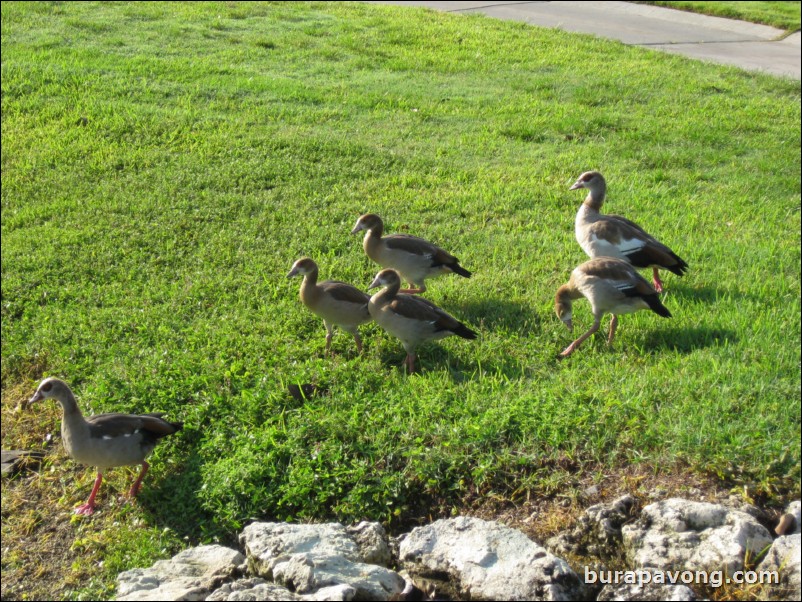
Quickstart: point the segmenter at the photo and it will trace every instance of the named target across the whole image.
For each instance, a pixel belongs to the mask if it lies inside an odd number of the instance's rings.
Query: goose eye
[[[44,392],[49,392],[52,388],[53,384],[49,382],[47,383],[46,383],[41,387]]]

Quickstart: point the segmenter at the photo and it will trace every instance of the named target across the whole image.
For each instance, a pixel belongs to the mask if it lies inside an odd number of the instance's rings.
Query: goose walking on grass
[[[162,414],[133,415],[117,413],[95,415],[85,419],[69,386],[62,380],[50,377],[42,381],[29,403],[33,403],[45,399],[54,399],[61,404],[63,412],[61,431],[64,446],[68,454],[78,463],[97,467],[97,477],[87,502],[74,510],[76,514],[92,515],[96,506],[95,501],[105,470],[114,467],[142,464],[142,470],[128,493],[131,498],[137,495],[150,465],[144,460],[153,450],[159,439],[173,434],[182,428],[182,422],[169,422],[161,418]]]
[[[368,290],[378,287],[385,287],[372,296],[368,305],[371,316],[385,330],[400,340],[407,353],[405,363],[410,374],[415,371],[416,348],[425,341],[440,339],[454,335],[467,339],[475,339],[477,334],[431,302],[423,298],[399,292],[401,281],[399,274],[391,269],[384,269],[378,273]]]
[[[608,344],[612,344],[618,322],[618,315],[635,312],[641,309],[649,309],[663,317],[669,318],[673,316],[662,303],[656,290],[627,262],[613,258],[602,257],[585,262],[574,269],[568,283],[558,289],[555,299],[555,312],[569,330],[573,332],[572,311],[572,301],[584,296],[590,302],[594,318],[594,322],[590,329],[569,345],[560,355],[565,358],[570,355],[589,337],[599,329],[602,316],[606,313],[612,313],[608,337]]]
[[[368,308],[369,295],[353,286],[343,282],[331,280],[318,283],[318,266],[311,258],[301,258],[294,263],[287,278],[302,275],[303,279],[300,289],[300,299],[307,308],[322,319],[327,332],[325,352],[329,353],[335,324],[354,337],[358,353],[362,353],[362,343],[358,330],[359,325],[372,321]]]
[[[439,247],[421,238],[404,234],[394,234],[383,237],[383,222],[377,214],[364,214],[358,220],[351,233],[355,234],[363,230],[367,231],[363,240],[363,247],[369,258],[384,268],[395,269],[401,277],[416,288],[402,289],[402,293],[422,293],[426,291],[425,279],[452,272],[466,278],[470,277],[472,273],[459,265],[459,260]]]
[[[639,268],[653,267],[653,285],[658,293],[663,292],[663,284],[659,277],[658,269],[666,269],[679,276],[683,276],[689,265],[669,248],[647,233],[635,223],[618,215],[604,215],[599,213],[606,196],[606,181],[600,173],[593,171],[583,173],[571,187],[570,190],[583,188],[588,189],[589,193],[579,210],[576,217],[575,227],[576,239],[587,255],[592,258],[601,257],[613,257],[624,260]]]

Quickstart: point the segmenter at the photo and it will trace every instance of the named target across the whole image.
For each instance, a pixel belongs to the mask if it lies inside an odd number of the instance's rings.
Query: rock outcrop
[[[447,577],[445,586],[456,597],[474,600],[574,600],[582,598],[580,580],[567,562],[554,556],[520,532],[495,522],[466,517],[439,520],[427,526],[416,528],[401,541],[399,548],[400,561],[415,582],[416,577],[428,579]]]
[[[771,599],[800,599],[800,502],[788,507],[776,540],[749,512],[715,504],[669,499],[647,506],[638,514],[634,498],[626,496],[610,503],[591,506],[573,528],[547,541],[550,552],[520,532],[496,522],[467,517],[439,520],[390,541],[380,524],[364,522],[349,528],[337,523],[312,524],[254,523],[245,528],[238,539],[245,553],[220,546],[203,546],[183,551],[170,560],[159,561],[150,568],[129,570],[118,576],[118,600],[287,600],[314,601],[457,599],[484,600],[694,600],[708,592],[699,588],[694,575],[714,571],[723,579],[763,558],[758,571],[775,571],[780,582],[764,590]],[[589,559],[590,565],[574,568],[556,554]],[[609,571],[606,563],[626,564],[629,571]],[[723,584],[710,581],[707,587],[717,587]]]
[[[204,600],[225,581],[237,576],[244,566],[245,558],[240,552],[218,545],[207,545],[182,551],[171,559],[159,561],[149,568],[127,570],[118,576],[118,600],[136,600],[140,601],[153,600]]]
[[[769,594],[772,598],[790,600],[797,600],[802,599],[801,560],[802,535],[800,533],[800,501],[794,501],[786,510],[786,515],[792,516],[795,521],[795,529],[788,534],[778,537],[773,543],[766,556],[758,568],[758,572],[765,571],[776,572],[779,578],[779,583],[768,588]]]
[[[624,526],[622,530],[624,550],[633,568],[650,567],[666,570],[712,571],[722,570],[730,574],[744,569],[744,562],[747,557],[754,559],[772,544],[772,536],[756,519],[742,511],[729,509],[722,505],[673,498],[645,506],[639,519],[632,525]]]

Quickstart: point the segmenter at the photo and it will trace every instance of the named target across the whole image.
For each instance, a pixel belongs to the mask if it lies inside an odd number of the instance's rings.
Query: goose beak
[[[369,286],[367,290],[370,290],[377,287],[381,286],[382,284],[379,277],[377,276],[372,282]]]
[[[294,266],[291,270],[287,275],[287,278],[291,278],[297,275],[298,273],[298,268]]]
[[[357,223],[351,231],[351,233],[352,235],[358,233],[361,229],[362,231],[362,227],[360,223]]]
[[[571,319],[564,321],[564,323],[569,332],[573,332],[573,324]]]
[[[38,390],[37,390],[35,394],[28,400],[27,405],[30,405],[34,403],[43,399],[44,397],[42,393]]]
[[[569,189],[570,190],[575,190],[584,187],[583,182],[582,182],[578,180],[578,181],[573,184]]]

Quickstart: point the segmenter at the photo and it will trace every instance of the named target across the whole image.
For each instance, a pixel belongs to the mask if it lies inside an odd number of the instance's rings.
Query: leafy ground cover
[[[393,532],[423,520],[486,506],[524,508],[540,499],[580,504],[578,491],[592,483],[611,493],[641,474],[647,483],[730,488],[777,507],[800,490],[800,84],[586,37],[483,18],[360,3],[3,3],[2,11],[2,448],[48,449],[45,462],[2,486],[3,598],[107,598],[118,570],[145,565],[190,543],[231,540],[248,519],[382,521]],[[349,231],[361,212],[382,214],[390,232],[408,231],[435,241],[456,254],[475,277],[432,280],[426,295],[480,333],[477,341],[449,339],[420,349],[421,374],[405,375],[401,345],[371,324],[362,330],[367,352],[358,358],[349,335],[335,336],[333,357],[324,357],[324,327],[298,301],[298,281],[285,278],[292,263],[304,254],[318,261],[322,276],[367,286],[377,271]],[[671,321],[642,313],[624,317],[612,349],[596,336],[565,362],[556,359],[571,337],[553,314],[553,294],[584,256],[573,238],[573,220],[582,195],[566,190],[582,170],[601,169],[610,185],[607,210],[632,217],[673,247],[692,267],[685,278],[665,278]],[[133,473],[117,468],[99,497],[102,511],[89,520],[69,516],[92,486],[93,472],[76,466],[61,452],[56,406],[21,407],[45,374],[67,379],[87,413],[162,411],[187,425],[158,448],[138,504],[119,503]],[[588,303],[576,305],[576,328],[591,324]],[[316,384],[317,395],[292,396],[291,385]]]
[[[796,31],[800,29],[802,3],[795,1],[669,1],[650,1],[641,3],[650,4],[716,16],[737,19],[771,26],[790,31]]]

